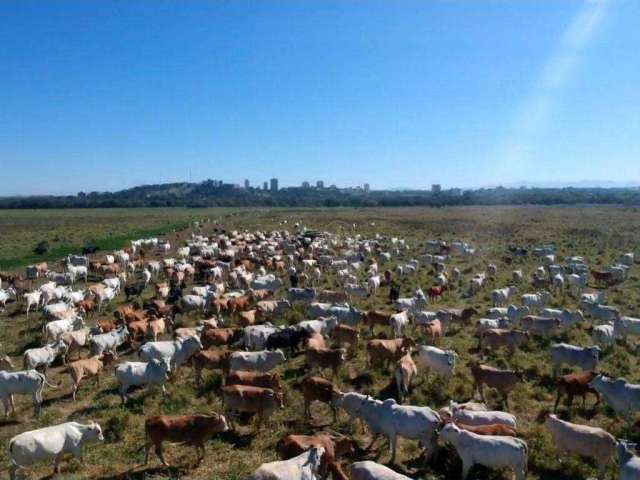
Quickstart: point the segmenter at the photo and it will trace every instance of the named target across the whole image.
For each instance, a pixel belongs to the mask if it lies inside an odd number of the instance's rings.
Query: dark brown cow
[[[283,398],[283,394],[275,391],[271,389],[244,385],[231,385],[223,387],[222,392],[223,401],[225,412],[239,412],[256,413],[258,416],[257,428],[260,429],[261,425],[266,421],[277,408],[284,408]],[[232,415],[228,416],[232,428],[235,430],[235,426]]]
[[[208,349],[212,346],[220,346],[229,345],[239,340],[242,334],[242,329],[222,328],[210,328],[202,331],[200,339],[204,349]]]
[[[333,403],[333,400],[337,394],[341,393],[333,383],[326,379],[316,376],[307,377],[302,381],[301,386],[304,399],[304,410],[305,418],[312,419],[310,407],[313,401],[319,401],[328,404],[333,412],[334,422],[337,420],[337,410]]]
[[[559,377],[557,381],[557,396],[554,407],[554,412],[556,412],[558,405],[563,394],[567,395],[567,407],[569,411],[571,408],[574,396],[582,396],[583,402],[583,409],[585,406],[587,393],[591,393],[596,396],[597,401],[594,407],[600,403],[600,396],[598,392],[588,385],[597,376],[597,372],[593,371],[584,371],[582,372],[569,374]]]
[[[196,378],[196,384],[199,385],[202,383],[202,370],[206,369],[211,370],[221,370],[225,375],[229,369],[229,362],[228,362],[231,351],[225,350],[202,350],[195,353],[190,360],[194,369]]]
[[[275,391],[282,391],[282,385],[280,377],[277,372],[265,372],[267,373],[259,372],[237,370],[227,374],[225,384],[228,385],[247,385],[265,388],[269,388]]]

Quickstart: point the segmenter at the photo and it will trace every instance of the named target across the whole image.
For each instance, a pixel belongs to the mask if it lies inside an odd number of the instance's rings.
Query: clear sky
[[[285,186],[319,179],[340,185],[370,183],[372,188],[427,187],[432,183],[468,187],[519,182],[574,182],[596,180],[640,183],[640,0],[391,0],[117,1],[0,1],[0,195],[114,190],[139,184],[216,178],[240,184],[246,177],[254,184],[276,175]]]

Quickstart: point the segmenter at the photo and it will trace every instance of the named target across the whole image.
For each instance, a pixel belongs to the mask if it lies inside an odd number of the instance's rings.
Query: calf
[[[591,393],[596,396],[597,401],[594,407],[600,403],[600,394],[589,385],[592,380],[596,377],[597,373],[594,371],[586,371],[584,372],[568,374],[558,378],[557,385],[557,396],[554,407],[554,412],[556,412],[560,399],[564,393],[567,397],[567,407],[570,411],[574,396],[582,396],[583,402],[583,409],[585,406],[587,393]]]
[[[226,412],[239,412],[256,413],[258,416],[258,429],[271,415],[276,408],[284,408],[282,393],[278,393],[271,389],[251,386],[239,385],[229,385],[222,388],[223,404]],[[235,431],[233,416],[228,415],[231,426]]]
[[[424,330],[426,339],[429,344],[434,345],[439,342],[443,336],[443,328],[442,323],[439,319],[435,319],[424,325]]]
[[[145,465],[147,465],[151,446],[153,446],[163,465],[168,466],[163,456],[162,443],[166,441],[194,446],[198,457],[197,463],[203,463],[205,454],[205,443],[213,438],[217,433],[229,430],[225,417],[214,412],[210,416],[200,415],[168,416],[157,416],[147,417],[145,424],[146,441],[145,446]]]
[[[96,384],[99,388],[100,382],[99,384],[100,373],[103,371],[104,367],[112,362],[114,358],[113,354],[107,352],[100,356],[94,356],[87,359],[83,359],[77,360],[69,364],[66,371],[70,374],[73,383],[72,392],[72,397],[75,402],[76,398],[76,394],[82,378],[96,376]]]
[[[320,401],[329,405],[333,413],[334,423],[337,419],[337,410],[333,403],[333,399],[341,393],[334,385],[332,382],[321,377],[314,376],[310,377],[306,377],[302,382],[301,385],[304,401],[304,410],[305,418],[312,419],[310,407],[313,401]]]
[[[316,349],[308,348],[305,352],[305,364],[312,370],[315,368],[322,370],[329,367],[333,372],[334,376],[338,375],[338,371],[342,365],[346,360],[346,351],[344,348],[332,349],[326,348]]]

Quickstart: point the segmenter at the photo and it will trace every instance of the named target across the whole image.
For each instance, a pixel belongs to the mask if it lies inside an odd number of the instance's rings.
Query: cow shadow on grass
[[[283,374],[282,376],[283,380],[289,380],[291,379],[298,378],[305,375],[306,373],[306,367],[304,366],[300,366],[302,367],[286,369]]]
[[[221,432],[217,437],[217,439],[232,446],[232,447],[241,449],[250,447],[250,446],[257,435],[257,432],[253,431],[249,433],[241,433],[237,431],[230,430],[225,432]]]
[[[117,474],[96,478],[96,480],[148,480],[152,478],[167,478],[176,479],[186,477],[192,465],[181,465],[179,466],[168,466],[170,467],[160,466],[144,468],[137,470],[131,470]]]
[[[0,422],[0,428],[6,427],[19,425],[23,423],[19,420],[15,419],[1,419]]]

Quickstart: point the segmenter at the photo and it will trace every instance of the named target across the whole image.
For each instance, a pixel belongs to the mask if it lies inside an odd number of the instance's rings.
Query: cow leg
[[[478,388],[482,402],[486,404],[487,403],[484,394],[484,390],[483,385],[481,382],[478,386]]]
[[[573,394],[569,392],[568,391],[567,398],[567,409],[570,410],[573,402]]]
[[[559,402],[561,398],[561,394],[560,390],[558,390],[556,400],[554,406],[554,414],[557,410],[557,409]]]
[[[472,463],[468,463],[463,460],[462,470],[461,475],[461,480],[466,480],[467,477],[473,465]]]
[[[64,454],[60,454],[56,456],[54,460],[54,474],[58,474],[59,472],[59,464],[62,459],[63,455]]]
[[[377,440],[379,436],[379,434],[374,434],[374,435],[371,442],[365,449],[365,451],[369,451],[373,446]]]
[[[3,397],[2,400],[3,405],[4,409],[4,416],[5,420],[7,418],[10,405],[10,401],[9,398],[11,397]]]
[[[395,463],[396,452],[397,446],[397,437],[396,435],[392,435],[389,440],[390,444],[391,454],[391,458],[390,463],[393,464]]]
[[[155,451],[157,455],[161,461],[164,466],[169,466],[169,465],[164,458],[163,454],[162,443],[160,442],[155,445]]]
[[[332,404],[330,404],[330,407],[332,411],[333,415],[333,422],[336,423],[337,421],[337,417],[338,411],[336,407]]]
[[[76,395],[78,388],[78,384],[74,382],[72,389],[72,398],[74,402],[76,399]]]

